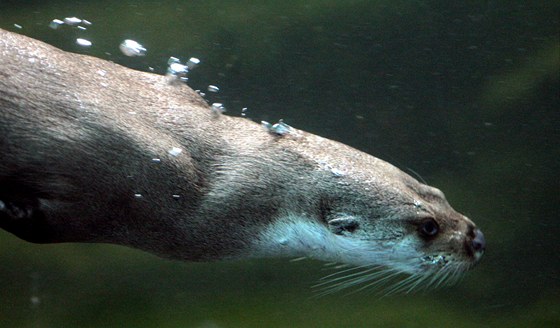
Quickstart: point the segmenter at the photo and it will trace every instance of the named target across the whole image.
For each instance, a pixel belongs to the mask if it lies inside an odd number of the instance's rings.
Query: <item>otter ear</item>
[[[356,231],[359,227],[359,221],[355,217],[351,216],[341,216],[343,217],[338,217],[327,222],[328,224],[329,230],[335,234],[340,235],[345,235],[350,234]]]

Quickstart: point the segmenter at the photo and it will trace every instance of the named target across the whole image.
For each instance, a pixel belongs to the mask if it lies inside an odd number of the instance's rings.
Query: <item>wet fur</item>
[[[38,41],[0,30],[0,226],[30,242],[107,242],[139,248],[166,257],[195,261],[258,256],[308,256],[360,265],[386,265],[400,272],[417,273],[426,270],[422,257],[445,254],[461,265],[476,262],[475,256],[465,248],[473,239],[474,223],[451,208],[440,191],[419,182],[388,163],[345,145],[294,129],[286,136],[270,134],[257,124],[245,119],[216,115],[196,93],[185,85],[170,85],[163,76],[135,71],[92,57],[67,53]],[[427,217],[434,218],[442,231],[436,238],[427,240],[418,235],[418,227]],[[175,146],[183,151],[177,157],[168,152]]]

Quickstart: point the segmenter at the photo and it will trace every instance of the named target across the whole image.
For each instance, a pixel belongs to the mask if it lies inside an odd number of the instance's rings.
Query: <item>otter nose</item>
[[[474,238],[473,238],[471,243],[472,249],[476,252],[480,253],[484,252],[486,243],[484,235],[481,230],[475,228],[474,233]]]

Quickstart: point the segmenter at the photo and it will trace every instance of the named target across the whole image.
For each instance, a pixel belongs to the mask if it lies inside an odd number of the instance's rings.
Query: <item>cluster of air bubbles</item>
[[[63,19],[53,19],[49,24],[49,28],[56,30],[64,26],[68,26],[80,30],[86,30],[88,25],[89,26],[93,24],[90,21],[76,17],[67,17]],[[146,48],[136,41],[127,39],[122,42],[119,46],[120,51],[127,56],[144,56],[146,53]],[[76,41],[77,44],[83,47],[88,47],[92,46],[92,42],[86,39],[82,38],[77,38]]]
[[[217,115],[224,113],[226,110],[222,103],[212,103],[211,108],[212,112]]]
[[[56,30],[60,28],[65,25],[80,30],[86,30],[88,25],[89,26],[93,24],[90,21],[76,17],[67,17],[62,20],[58,19],[53,19],[49,24],[49,28]],[[90,47],[92,44],[92,42],[86,39],[82,38],[77,38],[76,41],[77,44],[84,47]]]
[[[185,82],[188,80],[187,75],[189,71],[188,66],[184,64],[182,64],[178,58],[174,57],[170,57],[168,61],[168,65],[167,74],[172,76],[180,80]]]
[[[213,103],[207,99],[205,99],[209,104],[211,103],[211,108],[212,112],[215,114],[221,114],[225,112],[226,110],[225,106],[222,103],[216,102]],[[207,91],[211,93],[218,93],[220,92],[220,88],[216,85],[211,84],[207,86]],[[243,107],[241,110],[241,117],[247,117],[248,109],[247,107]],[[208,95],[207,94],[201,90],[195,90],[195,92],[199,94],[199,95],[204,98]],[[286,126],[288,125],[283,124]]]
[[[87,30],[86,26],[89,26],[93,24],[90,21],[76,17],[67,17],[62,20],[58,19],[54,19],[49,23],[49,27],[53,29],[57,29],[62,26],[65,25],[69,26],[74,27],[81,30]]]
[[[168,61],[167,75],[172,82],[178,80],[182,82],[188,82],[188,76],[189,70],[191,70],[199,64],[200,64],[200,59],[192,57],[184,64],[176,57],[170,57]]]
[[[210,84],[210,85],[207,86],[206,90],[211,93],[215,93],[215,94],[219,93],[220,89],[218,86]],[[212,106],[213,111],[215,109],[223,108],[224,109],[221,103],[213,103]],[[195,92],[199,94],[203,98],[207,96],[207,93],[201,90],[195,90]],[[226,110],[222,110],[222,112],[224,111]]]
[[[141,45],[141,44],[136,41],[128,39],[125,39],[119,46],[119,48],[123,54],[130,57],[141,56],[145,56],[147,51],[147,49]]]
[[[167,63],[167,70],[166,75],[170,83],[181,82],[188,82],[188,72],[201,63],[198,58],[192,57],[186,62],[182,63],[179,58],[174,57],[170,57]],[[86,30],[92,23],[88,20],[76,17],[67,17],[63,19],[53,19],[49,24],[50,28],[56,30],[66,26],[80,30]],[[136,40],[126,39],[119,44],[120,51],[125,55],[131,57],[145,56],[148,50]],[[270,133],[277,135],[284,135],[290,132],[291,127],[281,121],[273,125],[263,121],[262,123]],[[211,104],[211,111],[216,114],[222,114],[226,110],[224,104],[217,102]],[[92,42],[84,38],[77,38],[75,43],[83,47],[88,47],[92,46]],[[207,86],[208,93],[220,93],[220,88],[216,85],[211,84]],[[247,108],[241,109],[241,116],[246,118],[247,112]],[[195,91],[201,96],[206,98],[206,93],[200,90]],[[153,67],[149,69],[153,72]],[[16,27],[21,28],[18,24]],[[174,151],[169,152],[174,154]]]
[[[280,119],[278,123],[272,124],[266,121],[261,121],[261,125],[270,133],[275,135],[282,136],[289,134],[292,132],[293,128],[287,124],[283,122],[284,121]]]

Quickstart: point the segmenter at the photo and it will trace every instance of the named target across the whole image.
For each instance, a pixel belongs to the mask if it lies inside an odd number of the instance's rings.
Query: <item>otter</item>
[[[273,256],[306,257],[367,268],[382,267],[419,278],[443,280],[467,270],[479,261],[485,249],[485,236],[470,219],[454,210],[440,190],[422,183],[385,161],[340,143],[284,125],[265,128],[245,118],[228,116],[213,112],[202,98],[185,84],[169,83],[165,76],[132,70],[101,59],[66,52],[24,36],[0,30],[0,227],[27,241],[37,243],[83,242],[125,245],[169,258],[188,261],[204,261]]]

